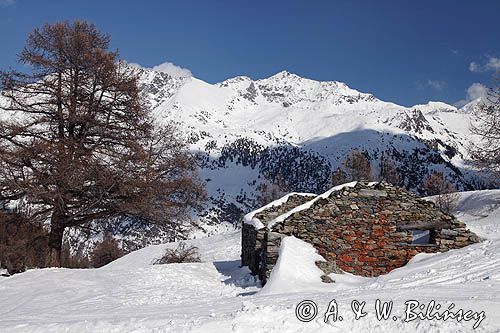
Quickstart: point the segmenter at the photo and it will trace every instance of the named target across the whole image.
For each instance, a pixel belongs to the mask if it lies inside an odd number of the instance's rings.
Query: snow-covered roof
[[[358,182],[356,181],[351,182],[336,186],[327,191],[322,194],[317,196],[313,199],[303,204],[298,206],[283,214],[270,221],[267,226],[270,230],[275,224],[283,222],[287,218],[295,213],[308,209],[318,200],[328,198],[333,193],[341,190],[346,187],[355,187]],[[367,185],[372,186],[378,183],[376,182],[371,182]]]
[[[249,213],[245,215],[243,219],[243,223],[251,225],[256,229],[261,229],[265,227],[265,226],[259,219],[255,217],[255,215],[269,208],[273,207],[280,206],[288,201],[289,197],[294,196],[308,196],[315,197],[317,194],[308,193],[304,193],[292,192],[264,206]]]
[[[318,195],[310,193],[304,193],[292,192],[268,204],[245,215],[243,219],[243,223],[251,225],[258,230],[266,227],[262,221],[255,216],[259,213],[269,208],[283,205],[292,196],[309,196],[314,198],[300,205],[293,208],[287,212],[280,215],[268,222],[267,228],[271,229],[275,224],[283,222],[287,218],[295,213],[308,209],[318,200],[330,197],[333,192],[339,191],[346,187],[354,187],[359,182],[354,181],[333,187],[322,194]],[[378,183],[376,182],[370,182],[367,186],[372,186]]]

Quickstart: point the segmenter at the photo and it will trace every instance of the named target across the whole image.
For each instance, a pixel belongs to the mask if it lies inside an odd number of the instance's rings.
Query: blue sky
[[[256,79],[266,77],[284,69],[312,79],[341,81],[358,90],[372,93],[382,99],[408,106],[430,100],[439,100],[451,103],[481,95],[485,86],[491,85],[492,73],[500,68],[500,29],[498,25],[500,1],[477,0],[361,1],[312,1],[247,1],[191,0],[169,1],[89,0],[85,1],[35,0],[0,0],[0,68],[16,67],[16,54],[22,49],[26,36],[32,29],[45,23],[60,20],[86,19],[94,23],[103,31],[112,34],[112,48],[118,48],[123,59],[149,67],[169,62],[190,70],[194,76],[211,83],[239,75],[246,75]]]

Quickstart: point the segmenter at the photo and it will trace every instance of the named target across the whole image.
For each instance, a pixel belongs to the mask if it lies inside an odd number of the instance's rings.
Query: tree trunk
[[[49,249],[49,260],[48,267],[61,267],[61,256],[63,239],[64,229],[65,229],[60,220],[54,219],[53,215],[51,223],[51,229],[49,235],[49,239],[48,243]]]

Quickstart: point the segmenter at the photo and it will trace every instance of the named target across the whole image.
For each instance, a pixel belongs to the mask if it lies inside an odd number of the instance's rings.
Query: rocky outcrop
[[[249,266],[254,274],[258,274],[264,284],[277,260],[281,238],[291,235],[311,243],[332,267],[358,275],[367,276],[376,276],[387,273],[396,268],[404,265],[418,253],[442,252],[466,246],[479,241],[478,237],[466,228],[466,225],[450,215],[443,213],[431,202],[421,199],[409,192],[386,183],[371,184],[359,182],[354,186],[342,188],[327,195],[323,194],[312,200],[301,210],[283,215],[269,228],[254,229],[254,234],[248,231],[249,224],[245,228],[242,253],[249,250],[244,248],[249,242],[246,237],[257,237],[254,250],[259,253],[260,261],[257,265]],[[424,235],[424,241],[417,241],[417,237]],[[262,216],[271,221],[271,216]]]

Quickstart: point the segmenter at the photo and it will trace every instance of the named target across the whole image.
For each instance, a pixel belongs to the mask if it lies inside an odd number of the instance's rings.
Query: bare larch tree
[[[269,203],[278,199],[290,192],[283,177],[279,175],[273,180],[264,178],[263,182],[257,186],[257,199],[260,206],[268,205]]]
[[[481,103],[476,113],[478,120],[476,124],[472,126],[472,133],[479,135],[480,141],[476,144],[471,146],[470,152],[473,160],[477,165],[490,173],[493,176],[495,185],[499,185],[500,173],[500,72],[497,72],[494,78],[495,87],[489,90],[487,99]]]
[[[330,181],[331,185],[332,186],[336,186],[347,183],[349,180],[350,179],[346,172],[344,171],[339,167],[333,172],[332,173]]]
[[[50,221],[48,265],[60,266],[63,235],[66,228],[81,226],[90,222],[118,216],[132,216],[159,223],[170,223],[188,210],[198,206],[204,196],[203,186],[195,174],[196,166],[194,159],[190,156],[176,129],[169,125],[160,128],[154,124],[146,102],[142,97],[134,70],[119,60],[117,52],[109,51],[110,36],[101,33],[93,24],[78,21],[47,24],[40,29],[36,29],[28,36],[26,44],[19,56],[20,63],[30,68],[29,74],[6,70],[1,73],[1,85],[3,100],[0,118],[0,199],[9,202],[22,199],[29,204],[28,218],[33,221]]]
[[[351,177],[351,180],[355,181],[362,180],[372,180],[373,176],[372,170],[370,162],[365,153],[358,150],[352,150],[347,156],[344,161],[343,164],[348,173]]]
[[[424,179],[422,188],[425,194],[429,196],[435,196],[435,204],[444,212],[448,214],[454,209],[456,208],[458,201],[460,197],[455,186],[446,180],[445,175],[441,172],[433,172]]]
[[[380,161],[380,173],[379,178],[387,182],[396,186],[400,186],[404,185],[402,179],[401,175],[397,168],[395,163],[389,151],[383,151]]]

